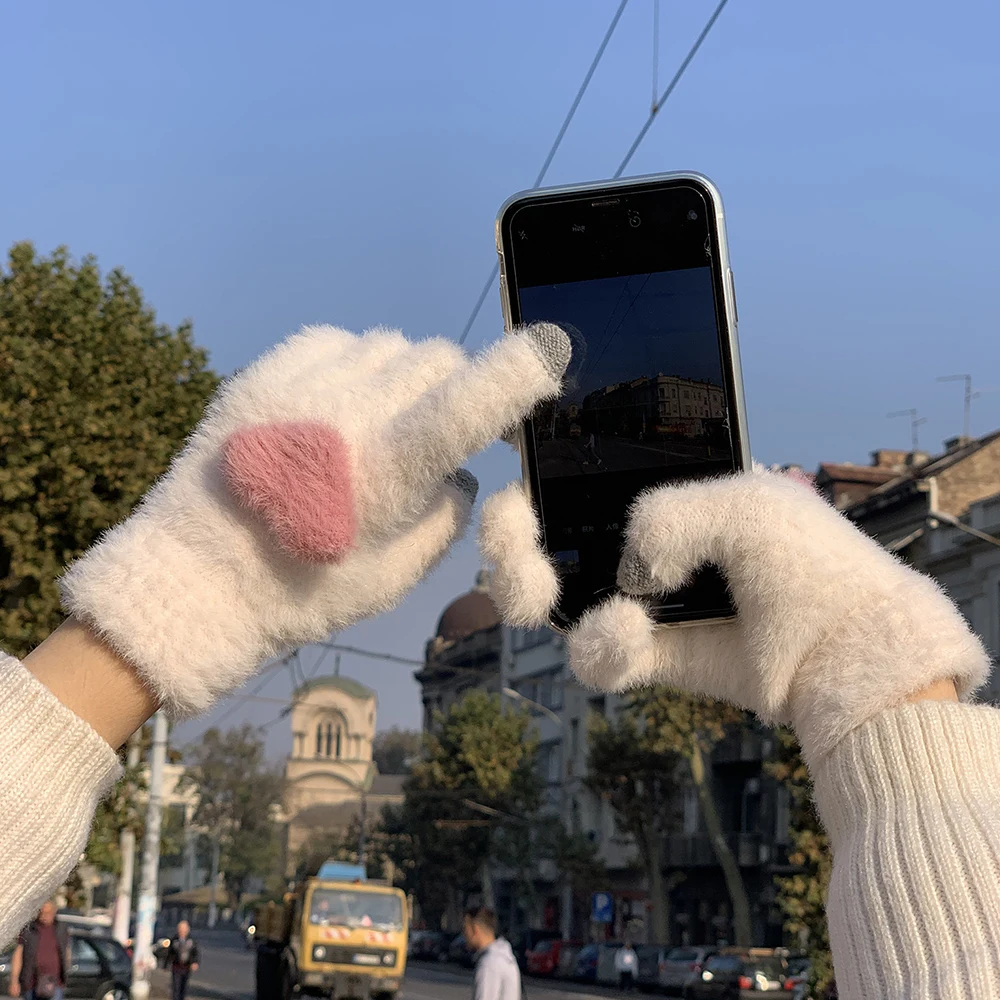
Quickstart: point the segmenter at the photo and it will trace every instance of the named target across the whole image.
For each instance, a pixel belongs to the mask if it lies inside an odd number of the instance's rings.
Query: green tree
[[[630,836],[636,849],[642,870],[648,881],[652,912],[651,916],[653,941],[670,942],[669,887],[664,870],[664,839],[676,826],[680,801],[678,773],[683,761],[675,750],[663,749],[659,735],[640,724],[639,713],[627,705],[614,721],[592,713],[588,737],[589,742],[586,787],[610,806],[619,828]]]
[[[686,762],[689,777],[696,790],[708,836],[724,876],[732,907],[735,944],[743,946],[752,945],[752,930],[749,899],[738,864],[724,831],[712,784],[711,754],[731,726],[746,724],[746,714],[727,704],[715,700],[696,697],[660,686],[638,692],[629,698],[627,712],[634,713],[639,728],[648,736],[652,747],[662,753],[676,755]]]
[[[75,265],[64,247],[39,258],[30,242],[12,246],[5,269],[0,265],[0,646],[22,657],[62,621],[56,580],[66,565],[95,541],[103,531],[124,518],[169,462],[195,424],[219,379],[206,366],[206,352],[194,346],[188,322],[174,328],[159,323],[134,282],[120,269],[102,276],[92,256]]]
[[[263,741],[255,727],[245,724],[222,733],[214,728],[205,731],[199,742],[186,749],[185,780],[197,789],[199,800],[193,821],[205,831],[209,841],[218,841],[220,852],[220,870],[225,872],[227,889],[239,899],[243,895],[248,879],[257,876],[265,879],[275,871],[280,863],[281,848],[278,827],[273,818],[274,808],[280,803],[283,784],[281,776],[267,763]]]
[[[813,804],[811,781],[797,741],[791,731],[782,728],[778,733],[779,754],[768,766],[769,773],[785,784],[791,797],[790,824],[791,849],[789,856],[790,863],[799,869],[793,874],[776,878],[778,904],[785,916],[785,929],[799,940],[804,939],[812,964],[814,995],[821,995],[833,981],[833,969],[826,915],[826,905],[833,860],[828,837],[820,822]]]
[[[359,816],[354,816],[346,829],[317,832],[301,846],[295,859],[294,879],[299,880],[314,876],[325,861],[332,860],[353,864],[360,864],[361,821]],[[366,827],[365,850],[365,867],[369,878],[382,879],[387,877],[393,868],[388,844],[389,836],[380,823],[367,823]]]
[[[409,773],[412,764],[421,752],[423,735],[418,731],[401,729],[394,727],[388,730],[377,732],[373,742],[373,758],[381,774],[403,775]]]
[[[496,859],[515,834],[507,834],[504,828],[521,826],[538,810],[542,787],[535,768],[537,741],[530,733],[531,716],[522,710],[502,710],[498,698],[474,689],[438,720],[438,731],[425,737],[424,751],[404,785],[404,802],[398,810],[386,810],[382,823],[389,857],[400,871],[404,886],[415,893],[431,925],[439,923],[469,887],[487,882],[483,875],[490,861]]]

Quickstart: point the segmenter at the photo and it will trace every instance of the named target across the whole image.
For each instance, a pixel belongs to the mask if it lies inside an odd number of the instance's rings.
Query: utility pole
[[[135,833],[131,828],[121,830],[120,839],[121,873],[119,878],[116,898],[113,935],[124,946],[128,940],[130,928],[134,874]],[[139,763],[141,748],[141,728],[129,738],[126,762],[128,770],[132,773]],[[129,791],[134,794],[134,788]]]
[[[135,1000],[148,1000],[150,989],[149,976],[154,964],[152,947],[158,889],[158,874],[163,803],[163,784],[168,732],[168,724],[164,712],[160,709],[153,719],[153,737],[150,756],[150,779],[136,929],[133,960],[133,981],[132,994]]]
[[[360,827],[358,853],[359,859],[359,865],[366,868],[367,856],[367,833],[366,829],[367,817],[367,780],[363,785],[361,790],[360,809]]]
[[[213,839],[212,848],[210,884],[210,896],[208,916],[208,928],[214,928],[217,921],[217,888],[220,857],[220,843],[217,832]]]

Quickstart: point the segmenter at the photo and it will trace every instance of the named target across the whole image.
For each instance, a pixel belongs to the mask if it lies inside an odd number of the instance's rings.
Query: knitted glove
[[[432,568],[466,526],[478,483],[460,464],[522,418],[538,401],[556,394],[570,353],[569,341],[559,328],[541,323],[503,340],[471,362],[453,342],[437,339],[411,344],[395,331],[376,330],[359,337],[332,327],[306,328],[223,384],[186,447],[128,520],[111,530],[61,580],[65,609],[92,627],[136,668],[174,716],[203,712],[218,696],[240,685],[263,660],[389,609]]]
[[[585,614],[567,638],[570,664],[583,683],[612,692],[659,682],[734,703],[754,711],[767,723],[791,723],[811,762],[828,753],[841,739],[870,718],[939,680],[953,678],[965,698],[989,675],[989,658],[955,607],[934,582],[889,554],[807,487],[782,475],[756,470],[751,473],[646,492],[633,505],[617,578],[621,593]],[[538,545],[538,523],[520,484],[512,484],[484,504],[480,542],[485,558],[494,565],[493,595],[504,617],[514,625],[535,626],[545,623],[559,592],[555,570]],[[696,569],[708,562],[719,566],[728,580],[739,613],[733,622],[675,628],[654,626],[641,601],[628,596],[668,592],[682,586]]]

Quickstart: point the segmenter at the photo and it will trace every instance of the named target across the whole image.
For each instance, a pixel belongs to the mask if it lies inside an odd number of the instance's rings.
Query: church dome
[[[489,593],[487,573],[480,571],[474,588],[454,601],[446,607],[439,620],[436,635],[444,641],[455,641],[476,632],[491,628],[499,624],[500,619]]]

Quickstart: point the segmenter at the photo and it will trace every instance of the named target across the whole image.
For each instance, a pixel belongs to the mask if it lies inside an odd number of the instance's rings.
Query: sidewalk
[[[198,983],[197,978],[191,978],[187,993],[187,1000],[235,1000],[245,995],[245,991],[237,989],[224,990]],[[150,980],[151,989],[150,994],[150,1000],[172,1000],[172,985],[170,972],[162,969],[157,969],[152,972]]]
[[[568,979],[552,977],[536,977],[523,974],[522,982],[529,1000],[533,990],[561,990],[571,991],[577,995],[589,995],[608,998],[635,998],[649,993],[637,987],[631,992],[626,992],[610,984],[582,982]],[[451,963],[443,963],[409,960],[406,967],[425,968],[451,975],[460,980],[472,981],[474,974],[473,970],[460,967]],[[665,995],[660,991],[659,996]]]

